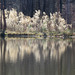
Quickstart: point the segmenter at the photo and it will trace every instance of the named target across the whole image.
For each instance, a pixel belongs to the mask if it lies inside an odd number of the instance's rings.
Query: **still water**
[[[5,39],[7,40],[0,39],[0,75],[75,75],[75,49],[74,44],[75,46],[75,40],[73,39],[65,39],[67,40],[59,39],[37,39],[27,38],[25,39]]]

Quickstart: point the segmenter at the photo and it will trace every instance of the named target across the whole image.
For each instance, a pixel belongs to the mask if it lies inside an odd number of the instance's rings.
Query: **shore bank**
[[[26,32],[22,33],[12,32],[8,33],[4,32],[6,33],[1,32],[3,33],[0,33],[0,36],[3,38],[8,38],[6,37],[13,38],[11,37],[16,38],[45,38],[49,37],[54,38],[75,38],[75,35],[71,33],[58,33],[54,32],[44,33],[39,32],[41,33],[37,32],[31,33],[33,32],[29,33]]]

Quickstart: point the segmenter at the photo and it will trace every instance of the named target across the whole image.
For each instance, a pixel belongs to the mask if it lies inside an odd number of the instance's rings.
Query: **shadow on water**
[[[75,48],[74,46],[75,44],[75,40],[70,40],[54,39],[56,40],[52,39],[37,39],[28,38],[24,39],[0,39],[0,75],[75,75],[75,70],[74,72],[75,66],[75,59],[74,61],[75,54],[74,56],[75,50],[74,52]]]

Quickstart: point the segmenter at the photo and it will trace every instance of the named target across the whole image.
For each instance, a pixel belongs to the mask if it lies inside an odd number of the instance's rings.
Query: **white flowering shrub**
[[[67,24],[64,18],[62,18],[60,13],[58,12],[59,13],[56,12],[52,14],[50,12],[50,17],[47,15],[46,14],[44,11],[42,17],[40,17],[40,12],[42,11],[38,10],[39,11],[35,10],[35,13],[32,18],[30,16],[26,16],[21,12],[17,13],[17,11],[16,10],[12,8],[9,12],[6,8],[5,13],[7,26],[7,30],[12,31],[23,32],[27,31],[25,32],[48,32],[46,31],[51,32],[55,31],[54,32],[58,31],[59,32],[63,32],[72,28],[71,26],[73,26],[68,24]]]

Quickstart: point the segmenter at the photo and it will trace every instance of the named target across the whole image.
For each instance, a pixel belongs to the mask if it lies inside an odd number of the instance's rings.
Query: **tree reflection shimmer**
[[[7,40],[0,39],[0,75],[75,75],[75,70],[74,72],[75,64],[74,56],[75,51],[74,51],[75,49],[74,44],[75,46],[75,40],[70,40],[54,39],[56,40],[52,39],[5,39]]]

